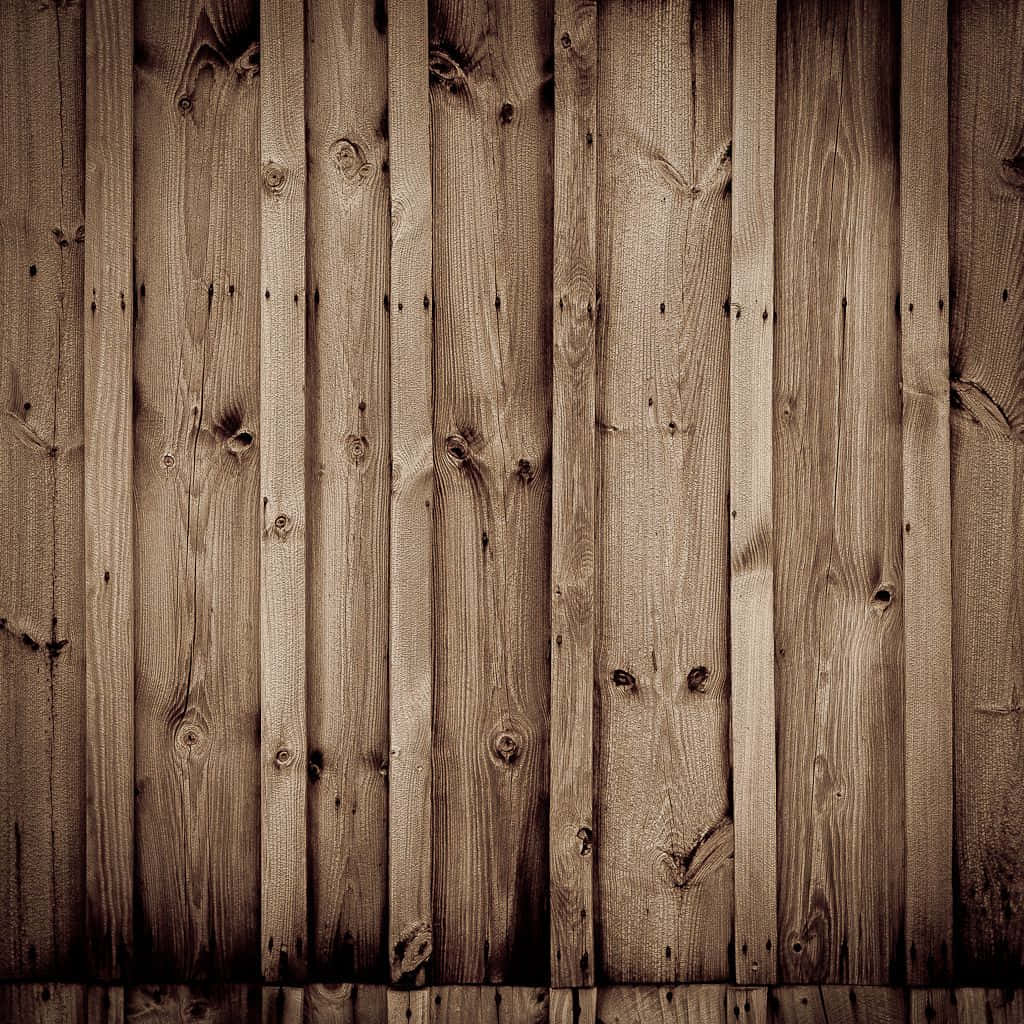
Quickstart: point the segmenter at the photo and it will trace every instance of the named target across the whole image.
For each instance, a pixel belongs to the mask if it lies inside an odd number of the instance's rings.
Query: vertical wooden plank
[[[388,944],[391,982],[423,986],[428,978],[433,947],[431,892],[432,864],[432,789],[433,611],[433,466],[432,201],[430,179],[427,0],[412,0],[391,7],[388,29],[388,94],[391,178],[391,507],[389,660],[390,717],[389,792],[389,905]]]
[[[131,1024],[179,1024],[183,1021],[201,1021],[205,1024],[259,1024],[263,1021],[264,989],[256,985],[221,985],[201,984],[193,985],[140,986],[127,989],[125,997],[125,1020]]]
[[[84,990],[80,985],[44,983],[40,984],[0,984],[0,1020],[14,1024],[83,1024],[87,1022]]]
[[[84,907],[84,675],[82,482],[83,96],[82,8],[77,5],[40,4],[23,0],[0,5],[0,268],[0,688],[0,978],[73,977],[82,970]]]
[[[729,949],[732,940],[734,835],[730,788],[728,624],[728,323],[723,309],[729,289],[730,209],[731,3],[676,0],[635,10],[631,3],[614,0],[599,5],[598,110],[598,294],[596,625],[595,685],[597,693],[595,785],[598,973],[613,982],[724,979],[730,972]]]
[[[391,989],[387,993],[387,1024],[428,1024],[431,1020],[431,992],[427,989],[421,988],[416,990],[404,991]],[[394,26],[394,20],[390,23]]]
[[[552,988],[550,992],[549,1012],[551,1024],[597,1024],[597,988]]]
[[[432,0],[430,53],[434,270],[435,634],[434,743],[434,913],[438,981],[453,982],[546,983],[549,971],[548,852],[549,620],[536,610],[550,607],[551,296],[552,292],[552,6],[550,2],[493,5],[484,0]]]
[[[260,418],[264,429],[261,443],[260,674],[262,788],[262,924],[263,978],[270,980],[304,979],[307,953],[306,844],[306,665],[305,356],[306,256],[305,211],[306,172],[304,85],[304,5],[302,0],[262,0],[260,11],[260,152],[262,181],[261,236]]]
[[[132,406],[133,281],[132,248],[132,72],[133,22],[131,5],[123,0],[99,0],[86,5],[85,276],[84,435],[85,610],[86,618],[86,887],[91,977],[116,980],[129,964],[132,940],[133,818],[133,709]]]
[[[262,991],[262,1024],[303,1024],[304,991],[302,988],[281,986],[265,986]],[[266,11],[266,0],[263,0],[263,10]]]
[[[388,361],[389,223],[386,42],[378,6],[348,0],[309,0],[306,6],[306,85],[308,162],[307,267],[308,323],[307,407],[308,649],[310,976],[323,980],[386,980],[388,733],[388,506],[390,498]]]
[[[1020,117],[1024,75],[1020,54],[1024,43],[1024,3],[989,4],[957,1],[952,4],[951,227],[951,410],[954,747],[956,886],[954,913],[957,980],[999,986],[1020,975],[1024,951],[1024,790],[1021,786],[1024,642],[1024,502],[1024,429],[1024,270],[1024,120]]]
[[[551,982],[553,986],[588,986],[594,984],[593,872],[594,463],[594,424],[596,287],[596,106],[597,12],[595,0],[556,0],[554,30],[555,77],[552,449],[551,590],[551,713],[550,824]]]
[[[732,263],[730,339],[730,586],[733,788],[735,831],[735,975],[743,985],[775,982],[777,953],[776,816],[772,481],[772,370],[774,327],[774,215],[776,6],[774,0],[737,0],[734,7]]]
[[[124,988],[119,986],[91,986],[86,989],[85,997],[86,1001],[86,1024],[124,1024],[125,1018],[125,995]]]
[[[769,1017],[768,1008],[768,987],[736,987],[730,986],[727,993],[725,1020],[732,1022],[740,1022],[740,1024],[768,1024]],[[737,7],[736,12],[737,18],[744,16],[747,12],[741,13]],[[734,37],[734,41],[737,45],[742,37]],[[734,294],[733,302],[737,301]]]
[[[634,1024],[639,1021],[645,1024],[725,1024],[727,996],[725,985],[699,985],[655,986],[640,985],[600,987],[597,998],[597,1018],[605,1024]]]
[[[769,997],[770,1019],[778,1024],[904,1024],[907,1014],[903,990],[894,988],[830,986],[786,986],[772,989]]]
[[[956,993],[950,989],[915,989],[909,993],[909,1005],[908,1024],[958,1024],[958,1001]],[[985,1019],[980,1017],[967,1020]]]
[[[953,944],[953,737],[951,632],[948,294],[949,284],[948,12],[946,6],[922,0],[903,0],[901,30],[900,204],[903,439],[903,514],[905,706],[906,878],[905,941],[907,982],[918,986],[951,980]]]
[[[135,962],[138,975],[151,979],[252,979],[260,968],[260,854],[259,562],[261,517],[258,443],[261,291],[259,276],[259,27],[256,0],[193,0],[173,7],[157,0],[143,0],[135,5],[135,273],[137,309],[134,352],[135,640],[136,707],[135,780]]]
[[[303,1020],[308,1024],[387,1024],[387,989],[383,986],[370,985],[360,986],[352,984],[316,984],[307,986],[305,992]]]
[[[918,1024],[919,1020],[930,1024],[927,1007],[943,1006],[943,995],[951,1008],[956,1010],[951,1019],[962,1024],[975,1021],[987,1024],[1024,1024],[1024,992],[1018,988],[985,989],[981,988],[959,988],[938,995],[925,1002],[924,1017],[918,1014],[911,1020],[911,1024]],[[942,1013],[937,1013],[932,1019],[938,1024],[945,1024]]]
[[[780,978],[787,982],[887,983],[902,976],[904,823],[903,808],[903,640],[901,586],[901,461],[898,322],[897,115],[898,23],[889,0],[839,3],[803,0],[780,7],[778,46],[776,200],[776,310],[774,377],[774,482],[776,671]]]

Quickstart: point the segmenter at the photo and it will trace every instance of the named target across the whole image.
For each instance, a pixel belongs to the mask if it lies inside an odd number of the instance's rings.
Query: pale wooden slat
[[[432,1020],[431,1010],[432,1006],[431,993],[429,989],[422,988],[411,991],[405,991],[389,990],[387,994],[387,1024],[429,1024]]]
[[[949,386],[948,86],[946,5],[924,0],[902,0],[900,158],[902,377],[903,413],[903,524],[905,675],[906,900],[905,911],[906,978],[914,985],[940,984],[951,979],[953,946],[953,762],[951,612],[951,532]]]
[[[550,1024],[596,1024],[597,1002],[597,988],[552,988],[550,993],[549,1008],[549,1016]]]
[[[261,6],[260,140],[262,181],[261,244],[260,416],[263,427],[261,447],[261,590],[262,940],[264,978],[277,980],[302,978],[305,972],[306,938],[305,543],[305,232],[304,25],[302,0],[264,0]]]
[[[94,0],[86,5],[85,348],[84,360],[86,672],[86,854],[87,910],[91,975],[99,980],[120,978],[130,962],[133,926],[134,722],[132,495],[133,427],[133,185],[132,162],[133,87],[133,14],[130,0]]]
[[[727,994],[725,1019],[729,1022],[738,1022],[738,1024],[768,1024],[769,1019],[768,1004],[768,991],[766,987],[738,986],[729,988]],[[737,9],[737,25],[742,13]],[[774,8],[774,2],[770,5]]]
[[[551,982],[553,986],[586,986],[594,984],[593,805],[594,511],[594,433],[596,280],[596,98],[597,16],[595,0],[557,0],[555,14],[555,200],[554,213],[551,584],[551,739],[550,820]]]
[[[735,835],[735,974],[740,984],[772,983],[776,980],[777,938],[776,883],[776,814],[772,479],[772,441],[774,282],[775,42],[775,0],[735,0],[734,15],[733,163],[730,400],[730,474],[732,746]]]
[[[391,272],[391,430],[392,458],[390,602],[389,932],[390,977],[394,983],[425,985],[432,948],[431,881],[431,771],[433,663],[432,570],[433,461],[432,446],[432,257],[428,77],[428,24],[426,0],[410,0],[389,10],[388,55],[392,237]]]

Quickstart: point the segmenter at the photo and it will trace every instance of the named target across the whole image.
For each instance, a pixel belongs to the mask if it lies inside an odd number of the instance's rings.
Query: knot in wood
[[[637,690],[637,681],[635,675],[624,669],[620,668],[614,670],[612,674],[612,681],[615,686],[629,693],[635,693]]]
[[[503,764],[512,765],[518,760],[520,753],[520,743],[516,736],[508,732],[502,732],[496,737],[493,747],[496,756]]]
[[[274,761],[276,766],[283,769],[291,765],[294,759],[294,753],[287,748],[281,748],[276,751]]]
[[[280,164],[274,161],[269,161],[264,164],[263,173],[263,179],[264,185],[268,192],[272,194],[280,194],[283,190],[287,176],[286,168]]]
[[[346,456],[353,465],[358,465],[364,461],[369,451],[369,444],[368,439],[364,436],[357,436],[353,434],[349,434],[345,440],[345,448]]]
[[[455,464],[460,466],[466,463],[469,458],[469,450],[468,443],[464,437],[458,434],[448,435],[445,441],[445,449],[448,455]]]
[[[705,666],[701,665],[693,668],[688,672],[687,679],[687,687],[692,692],[706,693],[707,689],[707,682],[709,675],[708,669]]]
[[[416,974],[432,954],[432,935],[429,923],[420,921],[412,924],[401,933],[392,950],[392,979],[396,984],[405,981],[414,981]]]
[[[371,173],[371,168],[357,143],[347,138],[343,138],[336,141],[331,147],[331,157],[336,167],[348,184],[360,184],[367,180]]]
[[[187,756],[199,753],[202,747],[204,738],[203,730],[197,722],[190,718],[178,726],[174,738],[174,743],[180,754]]]
[[[161,461],[163,466],[168,469],[173,468],[175,464],[175,456],[170,453],[165,453],[162,457]]]
[[[177,105],[179,110],[183,115],[187,115],[193,109],[193,103],[191,97],[187,95],[182,95],[179,99]]]
[[[592,829],[586,826],[582,826],[577,830],[576,837],[580,843],[579,854],[582,856],[587,856],[592,852],[593,844],[593,836]]]
[[[292,517],[284,513],[280,513],[273,519],[273,530],[276,536],[280,539],[286,539],[293,529],[293,522]]]

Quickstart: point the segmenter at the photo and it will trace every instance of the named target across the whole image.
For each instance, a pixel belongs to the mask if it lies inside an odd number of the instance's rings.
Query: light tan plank
[[[740,1024],[768,1024],[769,1019],[768,998],[768,989],[764,987],[747,987],[730,987],[727,991],[725,1020],[731,1022],[740,1022]],[[737,17],[741,16],[738,10]]]
[[[304,992],[302,988],[279,986],[267,986],[262,989],[262,1024],[303,1024]]]
[[[777,954],[776,811],[772,481],[772,383],[774,327],[774,215],[776,6],[774,0],[737,0],[734,7],[733,100],[733,210],[730,363],[730,587],[733,791],[735,830],[735,972],[737,981],[746,985],[775,982]]]
[[[550,1024],[597,1024],[597,988],[552,988],[550,992],[549,1009]]]
[[[634,986],[612,986],[599,988],[597,998],[597,1019],[604,1024],[700,1024],[725,1024],[727,995],[725,985],[693,985],[659,986],[638,985]]]
[[[387,994],[387,1024],[430,1024],[432,1000],[430,990],[422,988],[410,991],[389,990]]]
[[[410,0],[391,9],[388,30],[388,72],[391,180],[391,441],[392,445],[389,662],[390,726],[389,785],[389,954],[391,982],[423,986],[428,978],[433,947],[431,890],[432,868],[432,826],[433,564],[432,285],[432,203],[430,179],[427,0]]]
[[[387,1020],[387,1005],[388,993],[386,987],[373,985],[338,984],[334,985],[316,984],[305,987],[304,1020],[307,1024],[384,1024]]]
[[[905,995],[902,989],[877,987],[815,986],[787,986],[772,989],[769,996],[771,1019],[779,1024],[904,1024],[906,1018]]]

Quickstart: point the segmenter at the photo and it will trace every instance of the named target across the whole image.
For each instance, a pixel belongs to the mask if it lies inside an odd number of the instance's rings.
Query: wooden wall
[[[1024,814],[1021,749],[1024,495],[1024,2],[1004,0],[734,0],[214,0],[15,0],[0,6],[0,268],[4,313],[0,326],[0,979],[5,1020],[726,1020],[1018,1020],[1024,1004]]]

